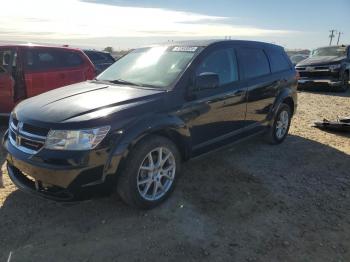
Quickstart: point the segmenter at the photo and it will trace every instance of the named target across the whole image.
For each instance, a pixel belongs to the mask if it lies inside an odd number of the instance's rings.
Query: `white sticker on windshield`
[[[172,51],[179,52],[194,52],[196,51],[198,47],[182,46],[176,46],[178,47],[174,47],[172,50]]]

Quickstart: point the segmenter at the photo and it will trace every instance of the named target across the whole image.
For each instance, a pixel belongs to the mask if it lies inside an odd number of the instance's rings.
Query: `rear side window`
[[[286,57],[284,53],[278,50],[269,50],[268,53],[270,59],[271,71],[274,72],[278,72],[288,70],[291,68],[290,64]]]
[[[62,53],[61,60],[63,68],[64,67],[73,67],[82,65],[84,62],[81,56],[77,53],[73,52],[69,52],[61,51]]]
[[[219,75],[220,86],[222,85],[237,81],[238,79],[238,74],[236,58],[235,53],[233,49],[224,49],[215,51],[207,56],[201,63],[197,69],[196,74],[197,75],[204,73],[215,73]]]
[[[240,63],[244,71],[244,73],[245,79],[249,79],[269,74],[270,73],[270,69],[269,62],[265,53],[262,49],[248,48],[240,48],[239,51],[239,57]]]
[[[80,55],[75,52],[62,50],[52,49],[41,49],[38,48],[26,50],[26,59],[25,64],[27,69],[34,70],[40,70],[57,69],[61,69],[71,67],[75,67],[83,64],[84,62]]]
[[[89,51],[85,51],[86,55],[89,57],[91,61],[96,62],[103,63],[101,62],[106,62],[113,63],[114,61],[114,59],[108,54],[107,54],[100,52]]]

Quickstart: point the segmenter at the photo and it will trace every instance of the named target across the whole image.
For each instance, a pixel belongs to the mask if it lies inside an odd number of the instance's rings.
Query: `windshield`
[[[142,86],[158,88],[165,88],[171,85],[179,75],[186,67],[193,57],[198,47],[177,47],[161,46],[159,47],[143,48],[134,50],[120,59],[97,77],[97,80],[119,83],[132,84]]]
[[[289,58],[291,59],[292,63],[296,63],[295,64],[300,62],[306,59],[308,57],[305,55],[295,55]]]
[[[332,46],[334,47],[329,47],[319,48],[312,51],[312,55],[310,56],[338,56],[336,57],[346,56],[346,47]]]

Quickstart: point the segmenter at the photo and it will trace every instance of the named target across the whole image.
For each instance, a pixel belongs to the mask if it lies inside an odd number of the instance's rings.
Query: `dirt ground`
[[[328,133],[311,127],[313,120],[350,115],[350,94],[299,92],[299,108],[292,124],[290,135],[282,145],[272,146],[265,144],[260,137],[235,145],[230,149],[208,155],[186,163],[174,194],[163,205],[150,211],[135,210],[123,204],[116,195],[109,198],[101,198],[73,204],[63,204],[41,199],[18,191],[4,174],[4,188],[0,188],[0,261],[5,261],[10,257],[10,261],[218,261],[303,261],[331,262],[350,261],[350,135]],[[0,151],[0,163],[4,163],[4,152]]]

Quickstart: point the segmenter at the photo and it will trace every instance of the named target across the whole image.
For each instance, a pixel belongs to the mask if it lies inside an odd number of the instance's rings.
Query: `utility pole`
[[[330,36],[329,34],[330,40],[329,46],[330,45],[331,46],[333,38],[335,37],[335,33],[338,32],[334,29],[333,29],[331,30],[330,31]]]
[[[339,45],[340,37],[342,33],[343,35],[343,32],[338,32],[338,36],[337,45]]]

